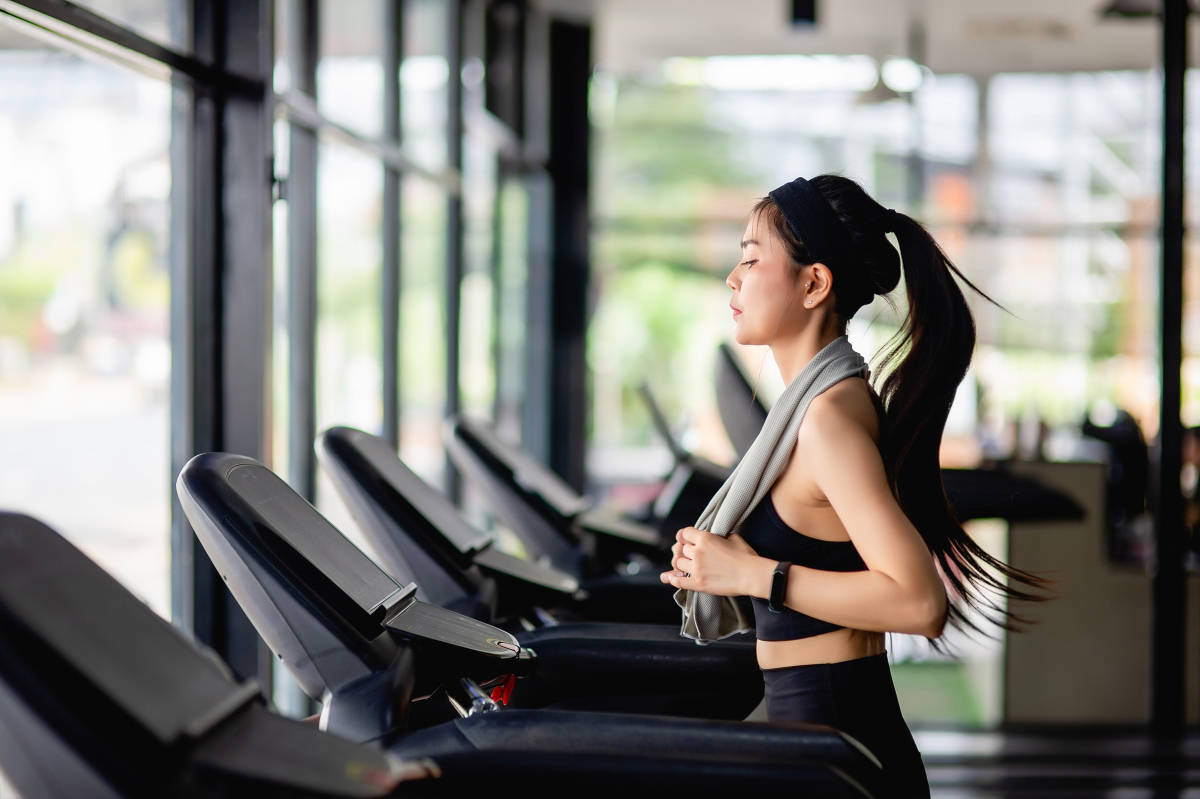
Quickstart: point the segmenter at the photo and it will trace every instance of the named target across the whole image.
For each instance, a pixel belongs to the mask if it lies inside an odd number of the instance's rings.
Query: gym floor
[[[924,756],[934,799],[974,799],[1108,797],[1124,799],[1163,799],[1181,797],[1200,799],[1200,732],[1191,731],[1180,741],[1156,741],[1141,728],[1090,728],[1085,729],[1017,730],[994,732],[915,731],[917,743]]]

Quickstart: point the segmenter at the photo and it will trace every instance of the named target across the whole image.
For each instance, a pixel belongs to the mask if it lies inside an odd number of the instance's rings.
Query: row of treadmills
[[[408,469],[387,442],[362,431],[333,427],[316,441],[317,455],[374,551],[370,559],[273,472],[251,458],[221,453],[200,454],[184,467],[175,486],[185,514],[228,588],[279,662],[323,709],[316,725],[272,714],[255,682],[238,683],[217,656],[178,633],[53,530],[26,515],[0,513],[0,769],[23,798],[458,795],[485,790],[680,791],[694,796],[777,789],[810,796],[886,796],[878,761],[856,741],[827,726],[742,723],[763,697],[752,635],[700,647],[679,636],[679,611],[657,574],[668,558],[676,518],[700,501],[720,468],[680,455],[662,496],[643,520],[604,518],[563,482],[477,420],[458,418],[446,427],[447,452],[505,525],[519,536],[529,558],[508,556],[466,522],[452,503]]]

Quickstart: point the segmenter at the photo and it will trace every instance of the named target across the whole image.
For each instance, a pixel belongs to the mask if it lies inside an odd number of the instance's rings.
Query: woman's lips
[[[735,318],[741,315],[742,311],[731,304],[729,305],[733,312],[733,317]]]

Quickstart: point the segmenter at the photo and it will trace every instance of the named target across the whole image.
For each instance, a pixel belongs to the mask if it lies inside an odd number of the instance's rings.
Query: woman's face
[[[752,345],[769,344],[775,336],[789,333],[789,319],[798,315],[789,312],[794,306],[800,286],[795,267],[791,264],[784,245],[772,233],[769,226],[754,217],[748,225],[743,236],[741,260],[727,278],[727,284],[733,292],[730,304],[736,326],[736,340],[739,344]]]

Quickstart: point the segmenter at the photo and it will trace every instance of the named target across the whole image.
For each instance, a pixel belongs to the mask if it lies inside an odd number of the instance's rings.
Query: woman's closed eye
[[[758,262],[758,259],[751,259],[746,261],[745,261],[740,264],[742,266],[751,267]]]

